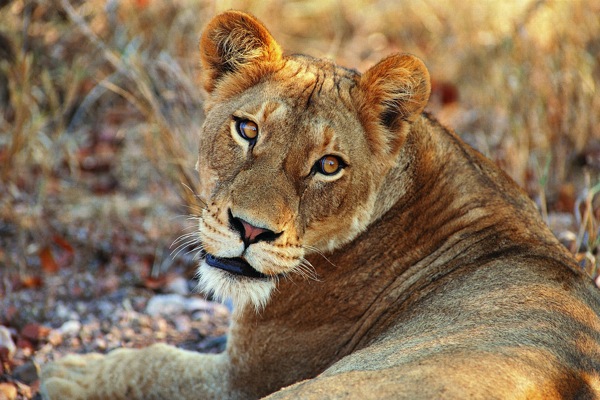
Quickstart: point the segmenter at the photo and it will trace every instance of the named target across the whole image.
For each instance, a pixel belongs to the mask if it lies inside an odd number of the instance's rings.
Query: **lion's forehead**
[[[342,106],[350,110],[355,109],[352,100],[352,93],[356,88],[360,76],[357,72],[340,67],[326,60],[316,60],[302,56],[296,56],[286,60],[285,66],[272,77],[276,81],[286,82],[284,86],[285,92],[297,107],[311,110],[334,105],[338,107]]]

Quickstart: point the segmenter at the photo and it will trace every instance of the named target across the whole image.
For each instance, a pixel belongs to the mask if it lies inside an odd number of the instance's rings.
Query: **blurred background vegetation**
[[[108,0],[63,0],[47,1],[3,0],[0,9],[0,294],[26,288],[43,287],[44,276],[84,270],[103,275],[114,274],[130,281],[160,284],[160,277],[174,270],[193,275],[194,261],[185,247],[174,259],[172,242],[194,226],[186,217],[198,209],[194,199],[196,138],[203,120],[197,47],[202,26],[216,13],[232,8],[249,11],[263,21],[287,51],[334,59],[339,63],[362,71],[391,52],[411,52],[422,58],[431,70],[434,93],[428,110],[507,171],[539,205],[542,215],[591,276],[597,276],[598,264],[600,205],[597,199],[600,163],[600,0],[580,0],[456,0],[309,0],[305,1],[259,0],[198,1]]]

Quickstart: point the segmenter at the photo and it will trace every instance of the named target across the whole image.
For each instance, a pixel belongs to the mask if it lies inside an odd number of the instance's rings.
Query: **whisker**
[[[194,251],[195,251],[196,245],[199,243],[196,241],[187,241],[189,242],[185,242],[179,246],[171,252],[171,256],[172,258],[176,258],[184,249],[190,246],[195,246],[190,250],[189,250],[185,253],[184,254],[186,255]]]
[[[171,254],[172,257],[176,257],[183,249],[189,246],[194,246],[199,243],[199,237],[197,234],[196,228],[193,231],[185,233],[181,235],[173,241],[170,247],[172,249]],[[188,228],[183,230],[190,230]]]
[[[188,211],[188,215],[200,215],[206,208],[207,207],[202,207],[190,205],[183,204],[182,207]]]
[[[307,250],[309,250],[318,254],[326,261],[332,266],[335,268],[337,268],[337,266],[327,258],[327,256],[319,249],[313,246],[303,245],[301,245],[301,247]]]
[[[316,271],[314,267],[308,260],[304,259],[302,259],[302,261],[298,268],[306,279],[316,281],[321,281],[321,280]]]
[[[187,206],[190,208],[194,206],[195,207],[201,206],[201,209],[206,209],[207,205],[194,190],[190,186],[183,182],[180,182],[181,185],[190,192],[193,196],[198,202],[198,204],[190,205]]]
[[[195,225],[191,226],[189,226],[181,228],[182,233],[183,232],[190,231],[190,230],[197,231],[198,227]]]
[[[172,256],[173,254],[174,253],[178,253],[183,249],[190,246],[194,246],[200,242],[196,239],[192,238],[189,238],[185,240],[180,242],[176,247],[172,249],[171,254]]]
[[[174,240],[173,244],[175,244],[183,239],[194,236],[196,234],[196,230],[194,230],[194,231],[182,234],[178,238]]]
[[[172,250],[176,250],[182,247],[197,243],[200,240],[196,237],[190,236],[191,237],[183,238],[183,237],[179,239],[171,245],[171,248],[176,245],[176,247]]]
[[[186,255],[194,254],[195,255],[191,258],[194,260],[199,260],[201,256],[201,254],[205,252],[203,247],[201,246],[199,246],[192,249],[183,254]]]
[[[293,282],[293,276],[295,275],[299,276],[303,279],[309,281],[317,281],[317,282],[321,281],[313,265],[306,259],[302,258],[299,264],[295,267],[288,273],[283,274],[283,277],[287,279],[291,282]]]
[[[196,253],[193,257],[192,260],[195,261],[199,261],[203,256],[205,252],[204,248],[199,248]]]

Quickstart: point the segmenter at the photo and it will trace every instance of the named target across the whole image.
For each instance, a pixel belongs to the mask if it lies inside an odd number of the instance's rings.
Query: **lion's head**
[[[402,187],[382,188],[385,176],[397,162],[409,127],[426,106],[430,89],[428,73],[423,63],[412,55],[400,54],[386,58],[363,74],[337,66],[331,62],[303,56],[285,56],[266,28],[247,14],[228,12],[212,20],[203,33],[200,46],[204,88],[207,92],[206,117],[200,137],[200,148],[197,168],[200,178],[200,198],[206,204],[199,217],[199,238],[205,255],[199,270],[201,287],[220,298],[231,298],[239,305],[250,303],[259,308],[265,305],[279,278],[297,273],[304,275],[312,273],[305,257],[308,253],[332,251],[353,240],[392,204],[389,193],[402,193]]]

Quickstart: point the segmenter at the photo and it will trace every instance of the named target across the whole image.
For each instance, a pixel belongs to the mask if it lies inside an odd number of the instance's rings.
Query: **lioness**
[[[540,219],[536,207],[506,174],[423,111],[430,93],[429,75],[422,61],[411,55],[395,53],[361,74],[326,61],[299,55],[285,55],[264,26],[249,14],[232,11],[216,16],[205,29],[200,46],[204,88],[208,94],[197,167],[201,182],[199,194],[205,204],[200,216],[198,233],[204,256],[199,269],[201,287],[219,298],[232,298],[236,305],[226,352],[219,355],[196,354],[159,343],[142,350],[120,349],[105,355],[69,356],[44,368],[42,390],[47,399],[249,399],[271,395],[269,399],[378,398],[467,398],[588,399],[600,396],[600,293]]]

